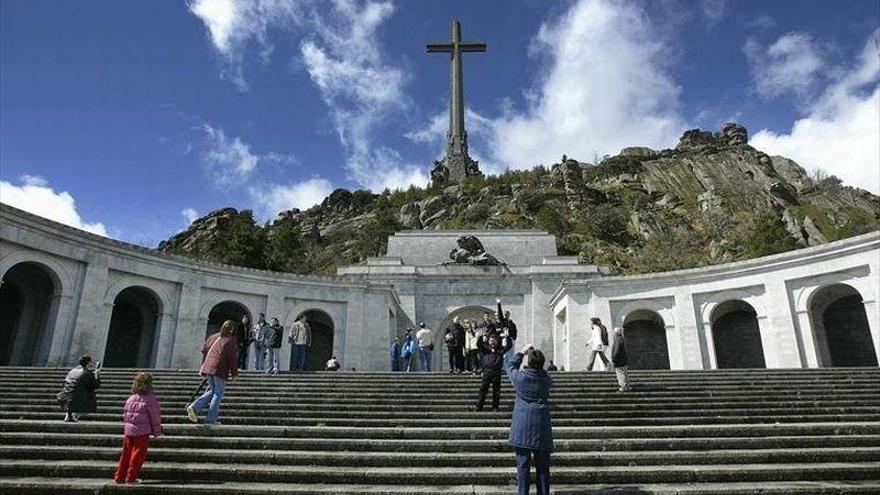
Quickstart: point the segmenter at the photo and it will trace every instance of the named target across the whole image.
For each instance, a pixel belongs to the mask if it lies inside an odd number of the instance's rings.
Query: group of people
[[[530,343],[515,353],[508,352],[515,347],[516,326],[498,300],[497,318],[487,313],[480,322],[454,320],[444,335],[444,343],[450,351],[450,373],[481,373],[481,383],[474,410],[482,411],[490,387],[492,391],[492,410],[499,410],[501,376],[506,373],[516,394],[508,443],[513,447],[518,473],[518,494],[529,494],[531,463],[535,463],[538,494],[549,494],[550,478],[550,456],[553,446],[550,412],[550,391],[554,382],[546,370],[544,354]],[[279,328],[277,318],[268,326],[262,313],[257,323],[250,328],[246,315],[240,323],[227,319],[218,332],[209,336],[202,346],[203,361],[200,372],[208,384],[205,392],[185,408],[189,420],[197,424],[200,413],[205,413],[205,426],[219,426],[219,410],[227,382],[235,380],[243,366],[242,347],[246,348],[262,338],[260,349],[272,348]],[[124,406],[124,436],[122,450],[114,479],[118,483],[136,483],[147,454],[150,438],[162,436],[161,408],[154,393],[152,375],[142,372],[135,376],[131,394]],[[91,357],[83,356],[76,367],[68,373],[58,400],[66,412],[65,421],[76,422],[83,415],[97,410],[96,390],[100,387],[99,371],[91,368]],[[591,319],[587,370],[592,370],[596,357],[616,372],[621,392],[629,390],[626,349],[622,328],[615,328],[610,362],[606,354],[610,339],[606,328],[598,317]],[[410,371],[413,353],[419,353],[422,368],[430,371],[430,358],[434,343],[431,331],[422,323],[414,338],[408,330],[403,345],[396,339],[392,349],[392,370],[399,370],[402,361]],[[289,337],[292,344],[306,346],[310,343],[308,325],[304,318],[298,318]],[[254,360],[255,369],[268,358],[269,371],[277,371],[277,351]],[[334,356],[328,364],[328,370],[342,367]],[[470,335],[475,349],[467,348]],[[247,330],[249,337],[243,341],[240,336]]]
[[[280,325],[279,318],[271,318],[272,324],[267,323],[264,313],[260,313],[257,322],[251,325],[249,315],[244,315],[236,326],[234,332],[236,344],[237,368],[244,370],[248,367],[248,355],[252,356],[252,369],[256,371],[262,371],[273,374],[277,374],[279,370],[279,357],[284,335],[284,326]],[[295,319],[288,333],[288,341],[292,347],[292,353],[291,372],[302,372],[305,367],[307,351],[311,346],[311,329],[305,315],[301,315]]]

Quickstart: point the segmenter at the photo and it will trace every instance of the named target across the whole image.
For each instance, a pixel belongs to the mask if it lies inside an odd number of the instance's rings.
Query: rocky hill
[[[334,273],[337,265],[357,263],[384,252],[387,236],[401,229],[504,228],[539,228],[557,235],[560,254],[578,254],[584,262],[609,265],[621,273],[637,273],[693,267],[749,258],[826,242],[880,229],[880,198],[860,189],[844,186],[835,176],[809,175],[798,164],[783,157],[771,157],[748,145],[748,130],[736,124],[726,124],[718,133],[688,130],[675,148],[659,151],[641,147],[628,148],[593,165],[563,156],[554,166],[467,179],[461,185],[382,192],[336,190],[315,208],[281,212],[273,223],[257,226],[251,212],[224,208],[195,221],[188,229],[159,244],[159,250],[222,262],[298,273]]]

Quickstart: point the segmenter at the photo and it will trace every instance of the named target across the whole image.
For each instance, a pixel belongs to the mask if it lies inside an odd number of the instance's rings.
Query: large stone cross
[[[427,52],[451,52],[450,79],[450,87],[449,128],[447,134],[447,144],[446,155],[442,161],[435,163],[435,169],[432,173],[432,180],[436,182],[441,179],[451,182],[460,182],[464,177],[472,175],[480,175],[477,164],[468,156],[467,135],[464,123],[463,85],[461,57],[462,52],[485,52],[487,47],[486,43],[472,42],[462,42],[460,22],[456,20],[452,24],[452,43],[435,43],[427,45]]]

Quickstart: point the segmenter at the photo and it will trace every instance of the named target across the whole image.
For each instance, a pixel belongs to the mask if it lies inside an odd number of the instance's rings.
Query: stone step
[[[178,483],[162,480],[146,480],[140,485],[117,485],[106,479],[98,478],[48,479],[41,477],[0,477],[0,495],[58,494],[62,495],[109,495],[133,493],[163,495],[215,495],[220,492],[226,495],[272,495],[279,494],[302,495],[372,495],[393,493],[399,495],[509,495],[515,489],[509,486],[494,486],[465,484],[443,485],[408,485],[404,484],[384,485],[259,483],[247,482],[190,482]],[[605,484],[552,484],[553,492],[560,495],[802,495],[877,495],[880,491],[880,481],[770,481],[761,482],[688,483],[684,484],[661,483],[655,484],[630,483],[624,486]]]
[[[154,441],[152,446],[192,450],[203,448],[243,451],[268,449],[279,450],[320,450],[387,452],[511,452],[506,438],[486,439],[432,439],[428,440],[407,438],[387,440],[358,438],[348,439],[318,438],[251,437],[210,435],[200,430],[195,430],[193,435],[166,435]],[[864,434],[838,434],[834,435],[771,435],[755,437],[720,436],[651,438],[598,438],[554,439],[555,452],[675,450],[749,450],[787,448],[880,447],[880,435]],[[42,432],[28,431],[0,432],[0,444],[31,446],[110,447],[120,448],[122,438],[118,430],[110,433]]]
[[[880,421],[880,412],[870,414],[862,412],[843,414],[815,413],[803,414],[787,411],[771,414],[740,414],[721,410],[722,414],[697,411],[687,416],[665,416],[645,411],[645,417],[560,418],[554,416],[553,427],[574,426],[640,426],[663,425],[698,425],[721,424],[835,422],[860,421]],[[223,424],[230,425],[286,426],[395,427],[406,427],[415,428],[443,424],[453,428],[486,426],[505,427],[510,425],[509,414],[504,416],[459,418],[415,417],[400,417],[393,419],[318,417],[276,417],[232,415],[224,411]],[[64,414],[57,411],[51,412],[0,412],[0,420],[59,421]],[[122,412],[115,414],[93,413],[81,421],[86,422],[96,421],[122,423]],[[190,424],[184,414],[170,415],[166,412],[163,416],[163,423],[167,425]]]
[[[515,467],[473,467],[469,468],[412,466],[409,470],[399,467],[353,467],[342,470],[334,466],[235,465],[231,468],[228,458],[221,464],[190,462],[186,463],[152,462],[145,464],[143,475],[145,479],[212,481],[314,483],[400,484],[427,485],[469,483],[473,484],[508,485],[515,477]],[[553,478],[556,483],[682,483],[739,481],[746,479],[751,481],[850,480],[874,480],[880,470],[880,462],[822,462],[816,463],[748,464],[709,464],[693,466],[664,465],[656,466],[605,466],[593,469],[563,466],[553,468]],[[33,476],[107,478],[111,477],[117,463],[111,461],[55,460],[50,463],[42,460],[11,460],[1,459],[0,464],[0,476]]]
[[[818,462],[857,462],[880,461],[880,446],[872,447],[820,448],[788,448],[753,450],[661,451],[617,452],[558,452],[553,454],[553,465],[591,467],[610,466],[687,465],[716,464],[759,464]],[[511,452],[478,453],[464,452],[459,453],[429,452],[422,453],[404,452],[369,452],[280,450],[265,449],[257,451],[236,451],[235,465],[247,464],[344,466],[369,467],[420,466],[469,468],[474,466],[491,467],[509,467],[511,463]],[[221,464],[229,458],[229,451],[221,449],[185,449],[162,447],[156,441],[149,451],[150,462],[205,463]],[[0,446],[0,459],[41,459],[49,461],[70,459],[70,448],[66,446]],[[93,447],[78,457],[82,460],[117,461],[121,449],[117,447]]]
[[[729,436],[750,437],[756,436],[827,435],[880,434],[880,422],[829,422],[825,423],[689,425],[655,426],[587,427],[558,427],[553,429],[554,439],[593,438],[651,438]],[[509,427],[450,428],[446,427],[422,427],[416,432],[412,427],[373,427],[369,428],[324,426],[247,426],[225,425],[214,428],[208,428],[201,425],[178,425],[172,424],[165,427],[166,435],[222,435],[226,436],[355,439],[359,438],[382,439],[406,439],[417,433],[421,438],[440,439],[480,439],[507,438]],[[29,431],[91,433],[118,433],[122,426],[117,422],[87,422],[71,423],[19,420],[1,420],[0,432]]]

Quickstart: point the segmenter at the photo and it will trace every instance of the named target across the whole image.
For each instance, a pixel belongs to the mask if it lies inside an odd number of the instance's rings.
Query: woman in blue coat
[[[509,438],[509,442],[514,448],[518,473],[518,495],[528,495],[530,486],[530,472],[531,458],[534,457],[537,477],[537,494],[542,495],[550,495],[550,456],[553,445],[549,397],[553,382],[544,368],[544,354],[529,343],[519,352],[513,355],[509,353],[505,356],[507,374],[516,392],[516,398]],[[525,363],[522,370],[519,369],[525,358]]]

